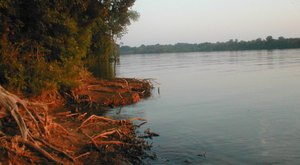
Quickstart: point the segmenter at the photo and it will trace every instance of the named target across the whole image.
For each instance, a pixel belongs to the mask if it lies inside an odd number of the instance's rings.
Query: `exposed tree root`
[[[39,103],[24,100],[9,92],[0,86],[0,163],[9,164],[46,164],[50,163],[61,164],[81,164],[85,163],[94,164],[102,164],[104,163],[117,164],[141,163],[140,158],[150,146],[144,140],[137,138],[134,130],[136,127],[132,124],[132,120],[144,120],[140,118],[128,120],[115,120],[105,117],[94,115],[90,115],[82,110],[86,107],[95,108],[100,105],[99,98],[92,97],[88,94],[80,94],[80,92],[72,91],[65,94],[67,102],[71,105],[80,105],[77,112],[72,111],[62,112],[54,114],[48,114],[48,105],[54,102],[47,100],[48,103],[39,102]],[[146,95],[152,85],[141,80],[131,79],[117,79],[115,83],[104,82],[111,87],[121,89],[115,93],[119,100],[124,100],[130,97],[123,90],[131,92],[137,92],[139,96]],[[97,89],[97,84],[92,84],[89,88]],[[121,103],[116,100],[112,102]],[[116,97],[108,97],[115,99]]]

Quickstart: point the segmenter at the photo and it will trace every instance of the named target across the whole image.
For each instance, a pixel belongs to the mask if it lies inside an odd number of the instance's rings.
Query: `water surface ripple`
[[[142,129],[150,128],[161,135],[153,140],[154,150],[158,154],[158,159],[154,161],[148,160],[150,164],[234,164],[300,164],[300,54],[300,50],[295,50],[255,51],[193,53],[159,54],[131,55],[121,55],[120,63],[117,67],[117,74],[122,77],[155,78],[160,84],[160,95],[156,94],[151,98],[135,105],[123,108],[120,117],[144,117],[149,121]],[[206,151],[206,158],[198,156]]]

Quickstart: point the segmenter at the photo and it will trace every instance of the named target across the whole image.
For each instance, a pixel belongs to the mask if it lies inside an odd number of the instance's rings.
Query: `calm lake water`
[[[155,78],[160,84],[160,95],[155,89],[152,97],[137,104],[123,108],[120,115],[116,115],[113,110],[109,114],[120,118],[141,117],[147,119],[148,123],[141,128],[141,132],[147,128],[161,135],[153,139],[153,150],[157,155],[157,160],[147,162],[151,164],[274,164],[300,164],[300,49],[296,50],[254,51],[191,53],[128,55],[121,55],[120,64],[116,67],[118,77]],[[206,152],[206,157],[196,156]]]

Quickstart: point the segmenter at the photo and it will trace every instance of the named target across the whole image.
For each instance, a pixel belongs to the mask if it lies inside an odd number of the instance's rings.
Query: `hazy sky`
[[[153,44],[173,44],[179,42],[194,43],[224,41],[228,41],[229,39],[250,40],[258,38],[264,38],[270,34],[275,38],[280,36],[289,37],[300,37],[300,0],[136,0],[133,10],[140,12],[140,17],[138,21],[131,24],[128,28],[128,32],[121,40],[125,45],[134,46]]]

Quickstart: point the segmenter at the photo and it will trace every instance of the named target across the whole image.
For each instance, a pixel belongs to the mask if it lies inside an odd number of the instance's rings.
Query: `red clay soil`
[[[108,80],[90,78],[87,80],[82,81],[82,85],[74,90],[61,92],[59,93],[55,91],[45,93],[40,96],[30,100],[20,99],[16,96],[10,93],[1,98],[4,100],[0,105],[0,164],[103,164],[142,164],[141,157],[144,156],[149,146],[144,140],[137,137],[135,133],[136,126],[133,125],[132,120],[141,120],[143,119],[121,120],[114,120],[107,117],[96,116],[86,113],[85,109],[109,106],[121,106],[136,103],[142,98],[149,96],[152,86],[148,80],[126,79],[119,78]],[[15,122],[18,120],[4,104],[12,100],[18,106],[17,110],[20,114],[20,118],[24,120],[26,128],[22,128]],[[27,129],[28,135],[23,135],[21,129]],[[64,105],[64,110],[56,110],[63,107],[60,105]],[[71,109],[75,107],[75,111]]]

